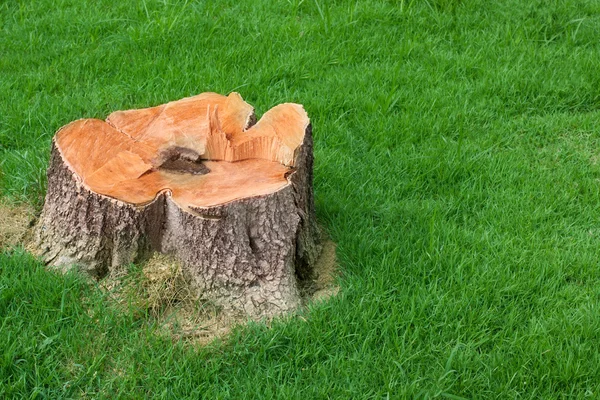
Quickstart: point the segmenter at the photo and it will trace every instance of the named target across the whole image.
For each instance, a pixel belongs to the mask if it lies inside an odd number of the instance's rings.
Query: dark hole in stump
[[[159,169],[174,173],[200,175],[206,174],[211,171],[204,165],[200,157],[200,155],[193,150],[181,147],[172,147],[162,152],[160,156],[160,162]]]

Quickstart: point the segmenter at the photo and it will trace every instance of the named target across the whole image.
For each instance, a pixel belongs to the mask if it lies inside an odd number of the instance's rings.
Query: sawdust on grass
[[[323,301],[328,299],[329,297],[337,295],[340,286],[336,285],[336,280],[339,274],[339,268],[336,256],[336,243],[330,240],[326,240],[323,245],[323,248],[321,253],[315,264],[315,277],[314,282],[316,290],[306,298],[307,302]]]
[[[127,308],[156,323],[159,327],[159,333],[171,337],[175,340],[184,339],[200,344],[205,344],[216,338],[225,336],[232,327],[242,322],[223,314],[218,307],[202,300],[192,288],[190,283],[183,273],[180,265],[176,259],[169,255],[154,253],[150,259],[135,269],[115,276],[109,276],[100,281],[100,287],[111,294],[110,298],[117,307]]]
[[[21,244],[34,218],[34,211],[32,207],[26,204],[12,205],[0,199],[0,249],[13,247]]]
[[[217,306],[200,298],[184,275],[178,261],[171,256],[155,253],[149,260],[141,265],[139,269],[118,276],[105,278],[100,284],[103,289],[111,292],[111,297],[118,306],[128,307],[135,306],[140,313],[149,317],[160,326],[159,333],[176,340],[183,340],[191,344],[204,345],[216,339],[224,339],[234,327],[244,324],[248,320],[240,316],[233,316],[224,312]],[[336,283],[338,268],[335,252],[335,242],[325,240],[322,252],[316,263],[314,279],[303,284],[310,289],[303,290],[305,304],[322,301],[337,294],[338,290]]]

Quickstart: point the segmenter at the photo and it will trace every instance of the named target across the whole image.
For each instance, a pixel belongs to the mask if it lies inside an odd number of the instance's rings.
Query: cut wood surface
[[[319,249],[318,230],[315,222],[312,183],[312,138],[309,118],[301,105],[289,103],[279,105],[266,112],[257,123],[253,108],[236,93],[225,96],[214,93],[204,93],[196,96],[145,109],[113,112],[105,121],[94,119],[77,120],[61,128],[54,137],[48,177],[48,189],[42,214],[36,227],[35,246],[49,265],[65,267],[74,265],[100,279],[110,273],[122,273],[128,264],[146,259],[154,252],[174,255],[182,264],[184,271],[204,298],[230,310],[253,316],[270,316],[296,308],[300,303],[298,280],[309,277]]]

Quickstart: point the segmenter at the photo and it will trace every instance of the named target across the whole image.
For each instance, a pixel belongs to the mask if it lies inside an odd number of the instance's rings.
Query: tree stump
[[[253,108],[235,92],[226,97],[212,92],[198,95],[151,108],[114,112],[104,121],[96,119],[77,120],[61,128],[53,138],[45,204],[35,229],[34,245],[48,265],[60,267],[75,266],[97,278],[122,271],[129,263],[145,261],[154,251],[174,256],[181,263],[184,273],[203,297],[226,309],[254,317],[271,316],[294,309],[300,305],[299,280],[310,277],[320,246],[314,211],[313,188],[313,146],[310,121],[301,105],[289,103],[279,105],[266,112],[257,123]]]

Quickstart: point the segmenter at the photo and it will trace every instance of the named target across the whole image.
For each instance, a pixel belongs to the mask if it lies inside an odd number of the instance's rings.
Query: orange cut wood
[[[224,96],[213,93],[207,93],[147,109],[113,112],[105,122],[94,119],[76,121],[62,128],[56,136],[56,145],[64,160],[92,191],[133,204],[146,204],[153,200],[160,191],[169,190],[174,194],[174,201],[179,202],[179,196],[188,205],[200,207],[210,206],[242,198],[265,194],[276,190],[287,184],[286,176],[294,162],[294,153],[301,143],[310,120],[301,106],[294,104],[279,105],[266,113],[256,125],[249,127],[253,119],[253,108],[242,100],[237,92]],[[168,154],[179,156],[178,149],[197,156],[210,171],[200,176],[188,176],[184,180],[160,169]],[[222,165],[216,161],[226,161]]]

